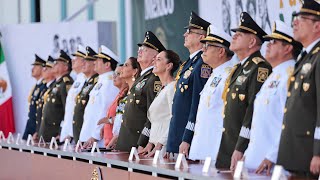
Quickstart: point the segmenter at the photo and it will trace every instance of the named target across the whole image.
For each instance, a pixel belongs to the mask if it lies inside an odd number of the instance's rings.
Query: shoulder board
[[[264,62],[265,60],[259,57],[255,57],[251,60],[256,64],[259,64],[260,62]]]
[[[63,79],[64,82],[69,82],[70,80],[71,79],[67,76],[63,77]]]
[[[317,53],[320,49],[320,47],[317,47],[316,49],[312,51],[312,55]]]

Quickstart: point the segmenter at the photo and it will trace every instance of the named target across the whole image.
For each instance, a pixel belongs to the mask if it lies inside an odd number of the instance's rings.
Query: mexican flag
[[[4,135],[7,137],[9,132],[10,132],[14,133],[15,131],[14,119],[13,115],[13,111],[12,94],[11,87],[9,79],[9,76],[5,59],[2,47],[0,41],[0,131],[3,131]]]

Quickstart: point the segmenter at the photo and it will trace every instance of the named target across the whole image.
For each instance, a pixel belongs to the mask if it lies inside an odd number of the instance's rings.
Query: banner
[[[4,135],[8,136],[9,132],[15,133],[15,128],[13,114],[12,94],[11,89],[11,85],[8,72],[4,54],[2,49],[1,42],[0,43],[0,131],[3,131]]]
[[[183,28],[188,25],[190,15],[192,10],[198,14],[198,1],[196,0],[191,1],[177,0],[136,0],[131,2],[132,4],[132,43],[133,52],[137,52],[138,46],[136,45],[144,40],[144,33],[149,30],[153,32],[159,39],[167,49],[170,49],[178,53],[181,59],[187,59],[189,55],[188,49],[184,47],[184,39],[183,35],[187,30]],[[136,56],[137,56],[137,53],[132,53]]]

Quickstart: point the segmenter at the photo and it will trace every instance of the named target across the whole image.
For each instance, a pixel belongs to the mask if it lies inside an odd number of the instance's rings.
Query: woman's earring
[[[134,82],[136,80],[134,76],[132,76],[132,81]]]

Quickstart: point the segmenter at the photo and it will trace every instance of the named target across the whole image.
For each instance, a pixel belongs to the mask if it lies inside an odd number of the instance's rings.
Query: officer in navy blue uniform
[[[32,75],[37,81],[36,85],[33,87],[30,93],[28,99],[29,105],[28,120],[25,129],[22,139],[27,140],[27,138],[29,134],[33,135],[35,133],[36,129],[36,103],[39,98],[40,98],[40,94],[46,86],[45,82],[42,77],[42,69],[45,65],[46,61],[41,58],[37,55],[35,53],[35,60],[33,64],[32,73]]]
[[[188,155],[189,148],[193,137],[196,117],[200,95],[200,93],[211,74],[212,70],[210,66],[204,63],[201,54],[202,45],[200,40],[206,37],[206,31],[210,23],[202,19],[192,11],[190,18],[189,25],[186,27],[187,31],[184,35],[185,39],[184,46],[189,49],[190,54],[189,59],[181,65],[176,77],[175,95],[174,96],[172,108],[172,117],[169,130],[167,145],[167,152],[177,153],[179,152]]]

